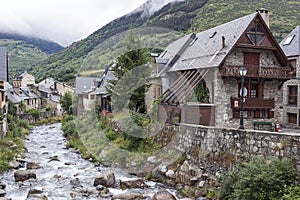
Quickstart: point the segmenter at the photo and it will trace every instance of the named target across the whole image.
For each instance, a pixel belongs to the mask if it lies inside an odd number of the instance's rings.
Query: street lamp
[[[240,68],[240,71],[239,71],[242,78],[242,80],[240,94],[242,98],[241,99],[240,117],[240,124],[239,129],[244,129],[244,122],[243,118],[244,106],[244,98],[247,94],[247,91],[245,87],[244,89],[244,77],[245,77],[247,73],[247,70],[244,66]]]

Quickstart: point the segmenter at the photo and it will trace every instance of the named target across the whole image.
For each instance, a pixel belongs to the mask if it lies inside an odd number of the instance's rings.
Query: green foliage
[[[283,196],[283,190],[285,187],[289,187],[296,183],[297,179],[297,171],[293,164],[292,164],[290,160],[286,159],[279,160],[274,158],[268,159],[256,158],[252,158],[250,161],[246,161],[238,165],[231,171],[222,178],[221,194],[220,199],[236,199],[243,200],[258,199],[262,199],[266,200],[279,198]]]
[[[71,115],[73,111],[72,110],[72,94],[69,92],[68,92],[64,94],[60,100],[60,103],[64,111],[67,112],[68,115]]]
[[[284,188],[284,195],[280,198],[277,199],[280,200],[300,200],[300,186],[299,184],[295,186],[294,185],[286,188]]]
[[[209,103],[209,91],[204,80],[202,80],[193,91],[187,98],[187,101],[192,102],[205,103]]]
[[[71,121],[68,121],[64,123],[63,124],[62,128],[63,134],[65,137],[69,137],[72,136],[77,138],[78,136],[77,128],[75,122],[73,120],[69,120]]]
[[[132,110],[137,111],[142,113],[145,112],[145,92],[147,91],[148,87],[146,83],[146,79],[150,76],[150,66],[144,65],[150,61],[150,57],[148,53],[145,48],[141,48],[139,38],[135,35],[133,31],[131,31],[127,37],[127,45],[128,52],[118,57],[117,61],[117,65],[115,68],[114,73],[118,80],[112,81],[110,87],[108,88],[113,97],[112,100],[115,110],[121,110],[127,107]]]
[[[40,112],[36,109],[31,109],[26,112],[30,114],[37,120],[40,118]]]
[[[6,137],[0,139],[0,173],[4,171],[9,169],[9,165],[8,163],[13,160],[16,156],[16,155],[21,154],[23,149],[24,149],[24,136],[29,134],[29,127],[30,129],[28,122],[25,120],[20,120],[14,116],[10,114],[8,114],[8,121],[9,125],[8,130]],[[9,148],[11,144],[11,142],[12,142],[17,145],[18,148],[15,150],[11,148]]]
[[[19,107],[21,111],[21,112],[25,113],[26,111],[26,106],[25,102],[21,101]]]
[[[8,113],[14,116],[16,116],[17,112],[17,107],[12,103],[14,102],[9,101],[8,104]]]
[[[30,68],[33,64],[43,60],[47,58],[48,56],[47,54],[37,47],[33,45],[26,42],[26,41],[11,39],[0,39],[0,46],[2,46],[7,47],[8,51],[9,65],[8,71],[9,69],[9,77],[10,81],[13,77],[13,76],[21,73]]]

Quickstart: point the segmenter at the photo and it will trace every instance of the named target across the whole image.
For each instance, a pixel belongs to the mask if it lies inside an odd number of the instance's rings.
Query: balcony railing
[[[281,79],[286,80],[291,78],[291,68],[287,67],[264,67],[249,65],[244,65],[245,68],[246,66],[247,72],[246,77],[264,78],[267,79]],[[240,75],[239,71],[242,66],[231,66],[225,65],[220,68],[220,72],[223,77],[240,77]]]
[[[271,109],[275,107],[275,103],[274,99],[270,99],[252,98],[245,98],[244,103],[244,108],[247,109]],[[240,109],[241,103],[241,98],[231,98],[231,108],[234,109]]]

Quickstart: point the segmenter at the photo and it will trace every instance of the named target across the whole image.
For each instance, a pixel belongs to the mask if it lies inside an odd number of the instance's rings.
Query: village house
[[[160,120],[171,123],[177,122],[222,127],[245,128],[250,129],[257,128],[261,125],[267,125],[268,130],[273,130],[272,124],[283,123],[282,89],[284,82],[290,78],[290,73],[292,69],[286,57],[270,31],[269,26],[269,14],[267,10],[261,9],[256,12],[197,34],[189,34],[170,44],[160,56],[157,60],[158,71],[157,75],[160,79],[157,80],[156,85],[161,84],[161,88],[162,94],[160,98],[159,115]],[[187,97],[192,94],[194,90],[203,80],[207,88],[209,98],[207,102],[189,102]]]
[[[26,110],[35,109],[40,110],[42,107],[42,102],[40,97],[36,92],[34,89],[35,79],[35,77],[25,71],[25,72],[21,74],[14,77],[13,80],[12,84],[13,90],[13,95],[11,91],[9,97],[16,96],[18,96],[19,100],[21,100],[21,102],[25,103],[26,107]]]
[[[102,77],[102,79],[97,90],[96,91],[97,99],[97,103],[99,106],[103,114],[105,115],[108,113],[112,112],[113,109],[111,99],[111,94],[107,91],[107,87],[109,86],[111,80],[117,80],[117,79],[114,74],[114,71],[107,67]]]
[[[294,127],[299,127],[300,125],[300,89],[299,91],[300,85],[300,24],[295,29],[290,32],[280,43],[281,47],[288,59],[293,68],[292,79],[286,82],[283,87],[283,106],[284,110],[283,115],[283,126]]]
[[[7,49],[3,47],[0,47],[0,138],[5,136],[7,131],[7,125],[8,127],[7,120],[8,104],[6,92],[6,84],[8,80],[8,62]]]
[[[63,114],[63,110],[61,106],[60,101],[61,97],[66,93],[69,92],[72,94],[74,93],[74,89],[66,84],[60,82],[50,77],[39,82],[36,87],[37,92],[42,98],[42,106],[45,110],[50,109],[51,114],[60,116]]]
[[[96,89],[100,81],[101,80],[97,77],[76,77],[75,90],[75,94],[77,97],[77,108],[78,114],[80,114],[85,111],[90,111],[94,109],[95,108],[96,94]]]

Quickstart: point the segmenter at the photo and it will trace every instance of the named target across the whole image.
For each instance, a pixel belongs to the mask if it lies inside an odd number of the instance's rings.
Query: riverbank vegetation
[[[258,199],[287,200],[291,200],[300,199],[300,187],[298,174],[294,164],[290,160],[286,158],[281,159],[275,158],[270,158],[266,159],[257,157],[248,159],[243,162],[236,165],[233,169],[228,172],[220,179],[221,185],[220,195],[220,199],[237,199],[241,200]]]
[[[93,160],[105,165],[117,167],[128,167],[128,163],[132,163],[136,166],[146,161],[147,157],[161,148],[161,146],[156,143],[153,138],[147,137],[152,124],[150,119],[140,114],[133,113],[129,114],[122,114],[118,115],[118,122],[100,115],[95,116],[96,114],[83,117],[77,117],[67,116],[63,119],[62,128],[64,136],[68,138],[68,146],[78,149],[84,158],[93,158]]]
[[[14,116],[10,114],[8,114],[8,121],[9,125],[8,127],[8,131],[5,137],[0,140],[0,173],[9,169],[10,169],[9,163],[19,155],[21,155],[24,148],[24,140],[25,136],[29,134],[30,125],[29,124],[26,120],[21,120]]]

